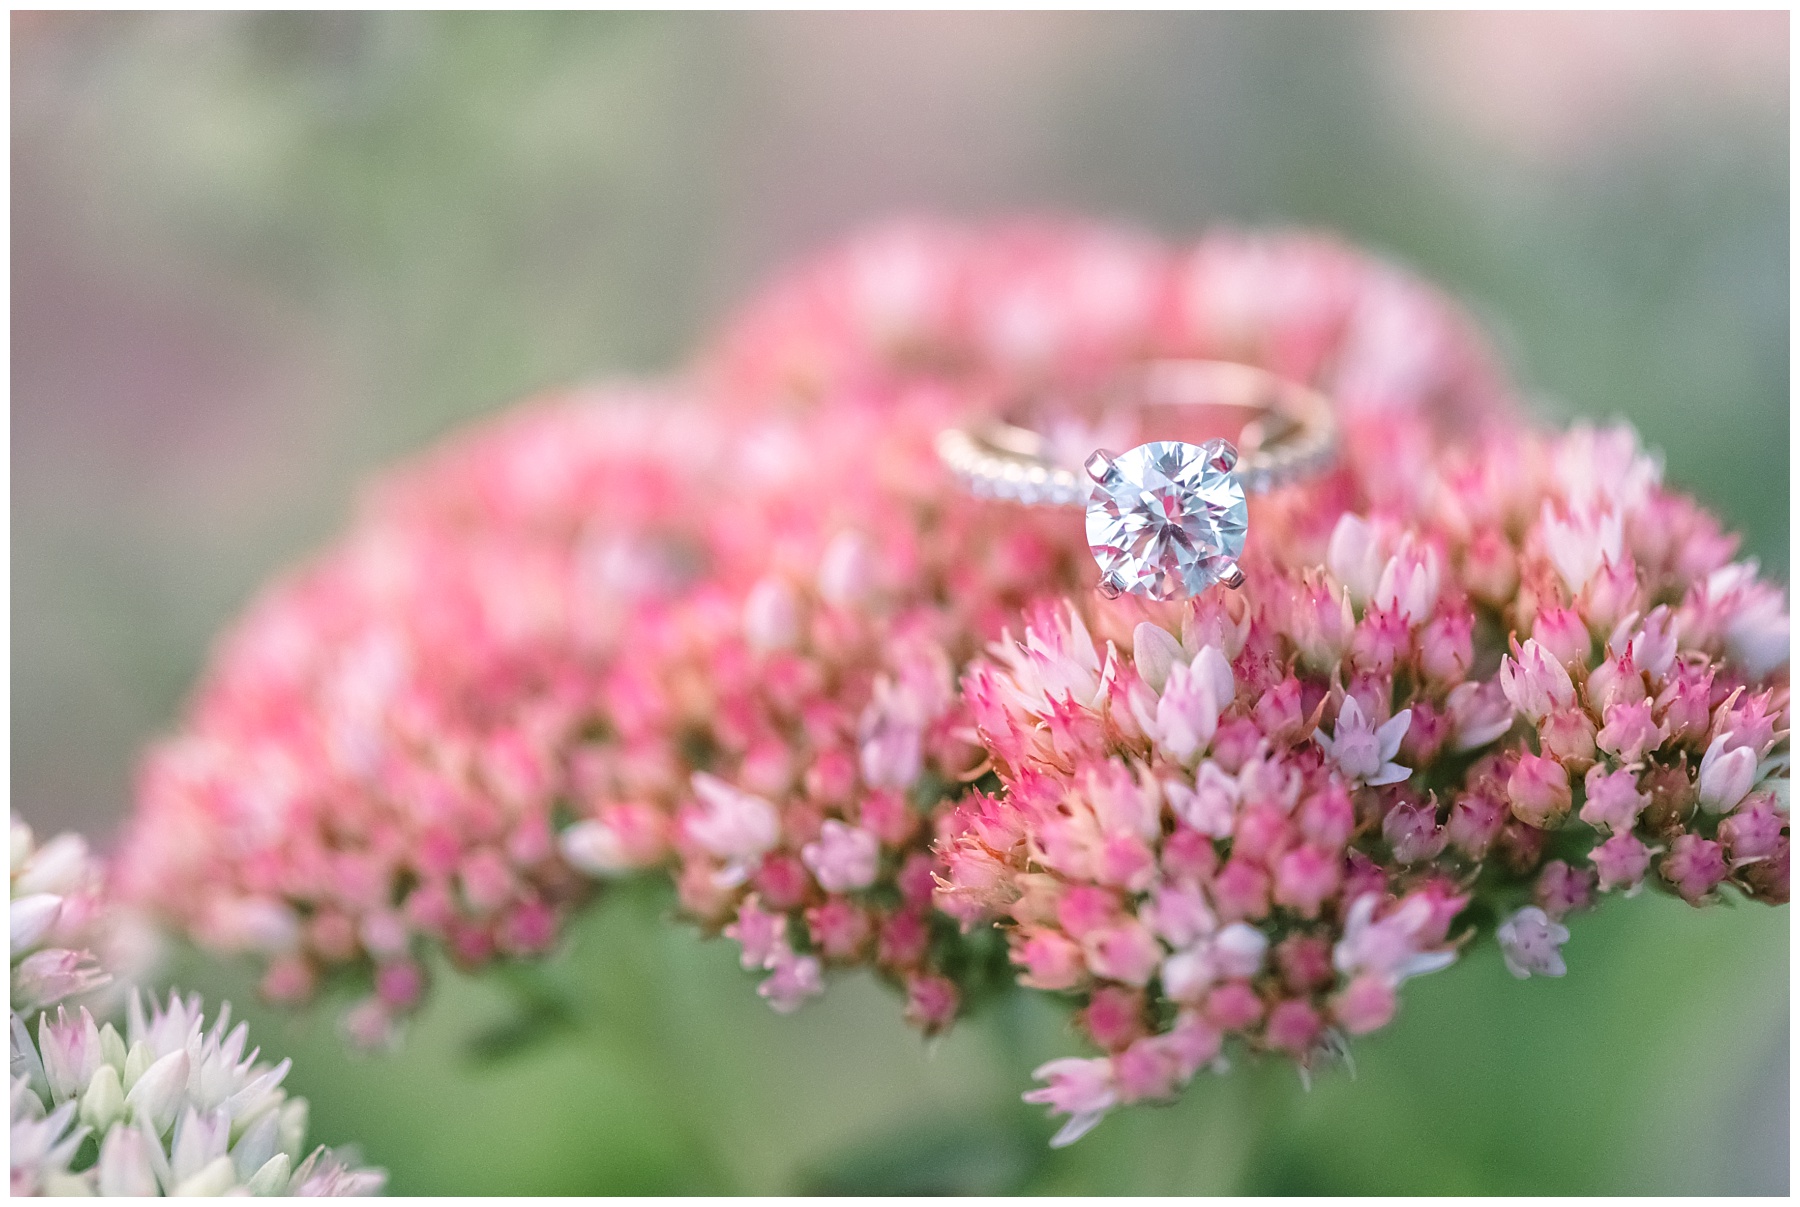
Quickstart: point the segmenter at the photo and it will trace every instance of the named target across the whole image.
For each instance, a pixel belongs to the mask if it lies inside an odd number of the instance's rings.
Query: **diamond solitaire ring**
[[[1146,363],[1119,385],[1117,395],[1142,421],[1152,408],[1177,408],[1190,423],[1207,409],[1231,410],[1242,423],[1237,443],[1219,437],[1195,443],[1164,439],[1141,444],[1120,455],[1101,448],[1088,456],[1079,470],[1059,461],[1047,436],[1028,428],[1005,423],[942,431],[936,445],[942,461],[977,495],[1032,505],[1085,508],[1088,543],[1101,571],[1099,590],[1110,599],[1126,592],[1162,601],[1195,595],[1217,581],[1235,589],[1245,578],[1238,564],[1249,526],[1246,496],[1289,484],[1326,469],[1336,452],[1336,426],[1330,401],[1316,391],[1248,365],[1207,360],[1166,360]]]

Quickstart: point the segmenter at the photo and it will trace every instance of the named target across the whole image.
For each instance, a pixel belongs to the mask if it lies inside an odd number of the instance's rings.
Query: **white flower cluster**
[[[79,834],[62,834],[39,848],[29,827],[14,814],[11,821],[10,878],[10,906],[11,1008],[29,1014],[101,985],[110,979],[93,952],[100,928],[102,871]]]
[[[18,1013],[11,1018],[11,1182],[13,1194],[216,1195],[235,1192],[259,1195],[342,1196],[376,1194],[385,1183],[385,1172],[355,1167],[353,1160],[320,1145],[303,1159],[308,1106],[280,1088],[291,1062],[261,1063],[242,1023],[231,1029],[229,1005],[221,1007],[211,1028],[206,1028],[200,997],[171,995],[165,1008],[132,994],[124,1038],[110,1023],[98,1026],[87,1008],[40,1015],[36,1043]],[[74,1168],[89,1135],[96,1141],[86,1168]]]
[[[112,980],[93,951],[109,929],[102,868],[78,835],[64,834],[38,847],[30,829],[15,816],[12,821],[10,923],[12,964],[10,1033],[11,1192],[15,1195],[74,1194],[125,1196],[248,1194],[314,1196],[368,1195],[380,1192],[387,1177],[321,1145],[303,1158],[308,1105],[280,1088],[291,1064],[260,1062],[243,1023],[232,1028],[228,1003],[207,1029],[200,997],[171,995],[165,1008],[131,993],[123,1038],[112,1023],[98,1024],[87,1006],[57,1006],[54,1019],[44,1009]],[[26,1019],[36,1014],[36,1037]]]

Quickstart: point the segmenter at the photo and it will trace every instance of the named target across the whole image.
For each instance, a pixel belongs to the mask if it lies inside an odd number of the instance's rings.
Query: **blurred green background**
[[[1325,224],[1444,283],[1477,310],[1547,414],[1625,415],[1667,456],[1668,476],[1721,510],[1773,574],[1788,572],[1788,34],[1786,14],[496,15],[15,14],[13,18],[13,635],[12,783],[16,807],[42,830],[74,825],[105,842],[125,809],[134,751],[174,721],[214,634],[275,568],[330,537],[366,472],[530,391],[580,379],[666,372],[769,272],[859,223],[905,209],[976,218],[1024,209],[1094,213],[1181,238],[1212,222]],[[252,1008],[261,1043],[297,1059],[291,1085],[312,1097],[320,1139],[358,1141],[404,1193],[800,1191],[1782,1193],[1788,1188],[1788,914],[1750,906],[1702,912],[1648,897],[1579,920],[1564,981],[1513,982],[1491,950],[1409,987],[1401,1019],[1309,1092],[1280,1064],[1200,1080],[1177,1107],[1121,1113],[1071,1150],[1047,1154],[1048,1124],[1015,1102],[1033,1062],[1077,1050],[1051,1004],[1026,997],[927,1046],[900,1025],[898,1001],[854,978],[793,1019],[770,1015],[723,946],[661,923],[670,903],[646,885],[615,896],[577,927],[566,958],[514,983],[445,977],[398,1057],[346,1057],[326,1011],[295,1017]],[[249,1003],[248,973],[185,957],[181,983]],[[495,1056],[534,1017],[537,1041]]]

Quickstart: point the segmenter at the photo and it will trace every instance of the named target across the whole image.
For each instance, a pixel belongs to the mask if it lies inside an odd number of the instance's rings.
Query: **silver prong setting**
[[[1220,440],[1218,449],[1212,458],[1212,465],[1222,472],[1229,473],[1237,465],[1239,458],[1239,453],[1234,444],[1226,440]]]
[[[1117,472],[1114,464],[1118,454],[1103,448],[1095,451],[1086,460],[1083,466],[1085,473],[1095,484],[1105,485],[1110,476]]]
[[[1241,568],[1234,562],[1228,564],[1220,573],[1217,580],[1221,585],[1233,590],[1241,588],[1245,581],[1245,576]]]
[[[1124,592],[1123,585],[1110,576],[1104,576],[1099,582],[1097,589],[1098,593],[1105,599],[1112,600],[1119,598]]]

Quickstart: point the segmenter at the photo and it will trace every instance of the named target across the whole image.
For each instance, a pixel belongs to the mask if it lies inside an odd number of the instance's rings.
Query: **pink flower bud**
[[[426,985],[424,970],[415,961],[400,960],[378,966],[375,975],[376,997],[390,1010],[403,1012],[413,1009],[423,997]]]
[[[1253,719],[1246,715],[1221,721],[1212,741],[1212,757],[1227,773],[1235,775],[1256,753],[1263,741],[1263,736]]]
[[[1398,756],[1410,766],[1422,766],[1433,762],[1452,737],[1452,725],[1450,719],[1429,700],[1415,700],[1410,707],[1411,722]]]
[[[1512,704],[1494,679],[1478,684],[1457,684],[1445,702],[1448,708],[1454,747],[1459,752],[1478,750],[1497,738],[1504,738],[1512,727]]]
[[[309,961],[296,956],[284,956],[273,961],[259,984],[259,993],[266,999],[277,1004],[290,1005],[303,1003],[310,998],[316,987],[317,977]]]
[[[1668,853],[1659,864],[1660,874],[1691,904],[1698,904],[1726,877],[1728,870],[1720,845],[1694,834],[1684,834],[1675,838]]]
[[[1639,814],[1650,804],[1650,795],[1639,790],[1636,773],[1626,768],[1609,772],[1597,764],[1587,772],[1585,780],[1586,799],[1580,811],[1580,819],[1588,825],[1615,833],[1629,833],[1636,826]]]
[[[1774,854],[1780,846],[1782,831],[1787,828],[1787,818],[1777,810],[1777,802],[1773,792],[1761,791],[1746,797],[1737,810],[1724,819],[1719,828],[1719,839],[1735,863],[1759,860]]]
[[[1552,829],[1558,826],[1573,804],[1568,772],[1555,759],[1526,753],[1522,755],[1509,777],[1507,787],[1510,808],[1514,817],[1528,825],[1541,829]]]
[[[1303,996],[1318,992],[1330,986],[1337,977],[1331,961],[1331,944],[1320,936],[1296,934],[1282,941],[1275,950],[1275,961],[1281,975],[1283,985],[1294,995]]]
[[[844,893],[867,887],[874,882],[879,868],[880,844],[876,836],[867,830],[832,819],[822,822],[818,840],[802,847],[802,860],[827,892]]]
[[[723,928],[723,934],[741,944],[741,966],[746,970],[772,967],[777,951],[787,948],[787,919],[785,913],[764,911],[756,894],[751,894],[740,904],[736,920]]]
[[[1317,1011],[1306,1001],[1288,999],[1280,1002],[1271,1010],[1265,1028],[1264,1039],[1268,1046],[1276,1050],[1284,1051],[1297,1058],[1304,1057],[1317,1040],[1323,1028],[1323,1023]]]
[[[1203,936],[1212,933],[1216,927],[1216,921],[1198,885],[1164,884],[1155,889],[1150,901],[1140,909],[1140,917],[1173,948],[1180,949],[1188,946]]]
[[[1097,1046],[1110,1051],[1117,1051],[1145,1034],[1145,996],[1141,991],[1114,986],[1101,986],[1094,991],[1087,1006],[1077,1015],[1077,1022]]]
[[[1515,875],[1523,876],[1532,872],[1541,864],[1548,839],[1547,831],[1510,817],[1504,825],[1496,842],[1495,849],[1505,867]]]
[[[1439,554],[1431,544],[1416,541],[1410,533],[1403,537],[1399,549],[1384,567],[1372,599],[1374,609],[1396,613],[1404,624],[1415,627],[1425,622],[1436,607],[1440,588],[1441,570]]]
[[[1572,912],[1592,907],[1596,876],[1591,869],[1573,868],[1562,860],[1553,860],[1544,865],[1534,885],[1533,900],[1550,918],[1559,920]]]
[[[848,802],[856,785],[857,768],[855,759],[845,750],[834,747],[822,751],[805,773],[804,783],[807,794],[814,800],[824,805],[840,805]]]
[[[1121,1101],[1130,1102],[1170,1098],[1178,1088],[1179,1064],[1166,1036],[1141,1038],[1113,1058],[1114,1075]]]
[[[1175,761],[1191,764],[1211,741],[1218,725],[1220,711],[1232,701],[1231,670],[1216,649],[1208,646],[1197,655],[1191,666],[1176,662],[1170,671],[1167,684],[1157,706],[1153,724],[1145,727],[1155,738],[1159,747]]]
[[[829,960],[850,961],[858,956],[871,935],[873,928],[867,912],[842,896],[831,896],[823,903],[806,910],[804,915],[813,944]]]
[[[1332,1002],[1332,1016],[1344,1031],[1352,1035],[1366,1034],[1387,1025],[1393,1018],[1397,1008],[1397,994],[1388,979],[1373,973],[1364,973],[1353,978]]]
[[[510,955],[540,954],[549,949],[556,937],[558,921],[555,909],[541,900],[532,899],[521,902],[503,914],[494,933],[498,948]]]
[[[1225,920],[1254,919],[1263,917],[1269,910],[1269,878],[1263,871],[1248,861],[1234,855],[1214,877],[1211,888],[1214,903],[1220,917]]]
[[[1388,873],[1360,851],[1353,850],[1347,855],[1343,886],[1340,895],[1342,902],[1351,903],[1366,895],[1385,896],[1388,886]]]
[[[1218,1029],[1207,1021],[1197,1011],[1183,1010],[1178,1016],[1174,1027],[1163,1037],[1175,1059],[1178,1078],[1184,1081],[1192,1077],[1198,1069],[1218,1058],[1223,1038]]]
[[[1656,699],[1656,707],[1661,713],[1670,743],[1698,748],[1711,724],[1711,693],[1713,674],[1711,666],[1683,662],[1676,664],[1663,689]]]
[[[1572,707],[1548,716],[1539,727],[1540,744],[1543,751],[1561,762],[1573,773],[1583,773],[1594,761],[1596,754],[1596,728],[1586,712],[1579,707]]]
[[[1750,748],[1760,757],[1766,755],[1774,745],[1778,715],[1785,712],[1785,707],[1774,707],[1773,691],[1767,691],[1753,695],[1735,693],[1718,707],[1714,720],[1714,735],[1726,737],[1725,749]]]
[[[1427,681],[1440,687],[1446,687],[1463,682],[1473,661],[1473,636],[1474,614],[1465,605],[1440,615],[1427,625],[1419,639],[1420,667]]]
[[[954,1020],[960,1007],[960,994],[955,984],[944,977],[932,975],[914,975],[906,978],[907,1004],[904,1014],[905,1020],[928,1036],[937,1034],[948,1028]]]
[[[1617,889],[1634,890],[1642,881],[1650,864],[1650,852],[1640,840],[1630,833],[1619,833],[1593,849],[1589,857],[1597,873],[1599,891],[1607,892]]]
[[[872,596],[875,592],[878,563],[866,540],[856,533],[847,531],[837,535],[826,549],[820,561],[817,584],[820,597],[833,607],[854,608]]]
[[[1482,860],[1510,814],[1508,802],[1496,795],[1484,791],[1467,793],[1457,798],[1452,807],[1446,829],[1448,842],[1469,860]]]
[[[728,863],[747,865],[774,846],[779,839],[780,819],[774,807],[766,800],[741,791],[721,779],[698,771],[692,778],[693,789],[698,799],[699,808],[685,817],[688,836],[707,852]]]
[[[1629,650],[1634,664],[1656,682],[1662,681],[1674,666],[1679,647],[1678,633],[1679,629],[1675,614],[1665,605],[1660,605],[1649,613],[1635,633],[1629,634]]]
[[[14,1008],[23,1010],[39,1009],[98,987],[111,979],[91,953],[60,948],[47,948],[33,952],[22,959],[12,971]]]
[[[764,857],[752,881],[755,888],[770,908],[783,911],[797,908],[804,903],[810,893],[811,877],[801,859],[786,851],[775,851]]]
[[[1590,674],[1584,688],[1585,698],[1591,710],[1603,714],[1615,705],[1633,703],[1643,700],[1648,695],[1642,674],[1636,667],[1628,649],[1621,656],[1605,658]]]
[[[1164,690],[1170,671],[1176,663],[1189,661],[1179,640],[1161,626],[1146,621],[1138,623],[1133,633],[1133,666],[1144,682],[1154,691],[1160,693]]]
[[[778,1014],[789,1014],[797,1010],[809,999],[823,993],[822,965],[817,958],[809,955],[798,955],[783,948],[776,953],[772,974],[758,986],[757,991]]]
[[[1751,864],[1739,873],[1739,883],[1755,899],[1771,905],[1785,905],[1789,899],[1789,839],[1785,836],[1778,839],[1775,851],[1767,857]]]
[[[1503,656],[1499,673],[1501,688],[1512,705],[1535,723],[1540,723],[1551,714],[1571,707],[1576,699],[1573,684],[1561,661],[1533,639],[1515,649],[1511,657]]]
[[[1499,607],[1510,601],[1518,588],[1519,575],[1516,556],[1510,541],[1499,531],[1489,528],[1477,532],[1464,551],[1464,566],[1463,583],[1472,595],[1490,606]]]
[[[1371,607],[1356,627],[1351,640],[1351,659],[1356,668],[1365,674],[1388,675],[1409,649],[1411,640],[1410,631],[1404,615],[1396,611],[1385,611]]]
[[[1173,878],[1188,880],[1197,883],[1204,882],[1212,876],[1218,865],[1218,859],[1211,837],[1187,826],[1178,824],[1174,833],[1163,842],[1162,864],[1166,874]]]
[[[769,576],[759,581],[746,598],[744,606],[744,631],[746,640],[751,649],[761,653],[790,648],[798,643],[800,634],[799,605],[792,588],[781,577]]]
[[[1204,1005],[1204,1017],[1222,1032],[1240,1031],[1252,1026],[1263,1017],[1264,1004],[1247,981],[1229,981],[1213,989],[1206,997]]]
[[[1349,647],[1355,623],[1347,594],[1316,570],[1308,570],[1303,574],[1297,595],[1292,603],[1292,635],[1303,662],[1309,667],[1322,670],[1339,664]]]
[[[1133,891],[1144,891],[1154,879],[1156,868],[1156,856],[1148,844],[1136,834],[1116,833],[1104,837],[1095,865],[1096,879],[1103,884],[1114,885]]]
[[[1592,649],[1592,639],[1586,624],[1574,609],[1552,606],[1540,608],[1533,622],[1532,640],[1563,666],[1587,665]]]
[[[1112,925],[1122,917],[1118,895],[1112,891],[1095,886],[1078,884],[1068,888],[1057,902],[1056,911],[1058,921],[1065,932],[1078,941],[1086,938],[1090,933]]]
[[[1591,629],[1604,632],[1612,629],[1625,616],[1639,606],[1640,591],[1635,566],[1629,554],[1605,562],[1580,594],[1576,603]]]
[[[930,941],[929,927],[923,915],[912,911],[902,911],[889,916],[881,924],[878,937],[877,962],[888,968],[900,968],[916,966],[924,957]]]
[[[340,1022],[341,1034],[354,1049],[364,1053],[372,1053],[395,1048],[400,1040],[400,1031],[393,1013],[377,997],[370,997],[360,1002],[345,1013]]]
[[[1227,662],[1236,660],[1243,648],[1251,626],[1251,611],[1248,599],[1244,593],[1215,585],[1193,598],[1183,619],[1182,642],[1184,649],[1197,652],[1209,646],[1218,649]]]
[[[1059,931],[1048,929],[1029,929],[1014,936],[1011,952],[1012,961],[1026,970],[1019,982],[1026,987],[1046,990],[1060,990],[1074,988],[1086,975],[1086,967],[1080,946]]]
[[[909,907],[922,908],[930,906],[933,900],[936,887],[934,875],[934,860],[930,854],[922,851],[915,851],[906,858],[895,878],[895,884],[901,893],[902,899]]]
[[[1317,917],[1323,903],[1338,890],[1342,877],[1342,857],[1308,846],[1301,846],[1283,855],[1276,865],[1274,881],[1274,901],[1308,918]]]
[[[1274,804],[1259,803],[1245,808],[1238,822],[1233,843],[1233,857],[1265,864],[1270,862],[1291,843],[1291,829],[1286,811]]]
[[[1435,801],[1415,804],[1401,803],[1392,808],[1383,820],[1382,830],[1384,839],[1389,845],[1397,862],[1403,864],[1417,863],[1432,859],[1443,851],[1449,836],[1437,822]]]
[[[1081,942],[1088,966],[1097,976],[1140,987],[1146,984],[1163,958],[1163,950],[1146,927],[1134,920],[1126,920],[1116,925],[1091,932]]]
[[[1253,719],[1262,733],[1272,741],[1283,741],[1298,738],[1304,730],[1306,718],[1302,709],[1302,690],[1300,681],[1290,675],[1258,698],[1253,711]]]
[[[1612,705],[1603,715],[1604,724],[1595,739],[1597,747],[1625,763],[1641,762],[1645,755],[1662,744],[1664,734],[1654,719],[1650,700],[1640,700],[1634,703]]]
[[[1615,507],[1587,505],[1563,510],[1546,498],[1542,507],[1538,527],[1544,549],[1570,593],[1579,595],[1608,561],[1615,561],[1623,556],[1623,529],[1621,517]]]
[[[1296,818],[1300,832],[1308,842],[1319,848],[1332,851],[1339,850],[1347,843],[1355,827],[1354,807],[1347,790],[1341,781],[1333,777],[1300,805]]]

